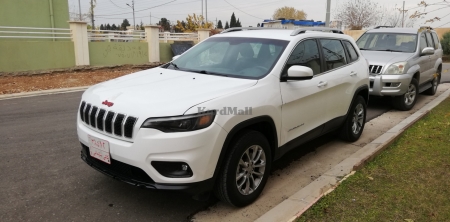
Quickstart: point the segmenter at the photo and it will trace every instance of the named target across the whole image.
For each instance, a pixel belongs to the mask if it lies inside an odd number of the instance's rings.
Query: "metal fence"
[[[144,31],[138,30],[117,31],[107,30],[88,30],[88,40],[92,42],[128,42],[141,41],[145,41],[146,36]]]
[[[71,29],[55,28],[47,28],[25,27],[18,27],[0,26],[0,39],[54,39],[52,40],[59,39],[72,39]]]
[[[198,34],[196,33],[176,33],[164,32],[160,32],[159,35],[159,39],[162,40],[166,43],[171,40],[188,40],[186,41],[192,40],[190,41],[198,40]]]

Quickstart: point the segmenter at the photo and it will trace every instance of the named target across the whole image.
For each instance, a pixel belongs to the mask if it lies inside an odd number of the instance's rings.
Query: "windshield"
[[[381,51],[407,52],[411,53],[415,52],[416,48],[417,40],[417,34],[407,34],[385,33],[366,33],[358,39],[357,42],[358,47],[362,50]]]
[[[190,50],[184,53],[178,58],[165,67],[176,70],[196,72],[204,74],[219,75],[242,78],[258,79],[263,77],[269,73],[278,60],[280,56],[289,42],[287,41],[271,39],[230,37],[217,37],[211,38],[204,41]]]

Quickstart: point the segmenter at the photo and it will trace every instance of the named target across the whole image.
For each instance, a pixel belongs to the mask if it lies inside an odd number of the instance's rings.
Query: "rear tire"
[[[215,195],[221,200],[237,207],[243,207],[255,201],[261,193],[267,181],[271,167],[271,151],[269,143],[262,133],[255,131],[248,130],[241,133],[231,145],[230,152],[226,158],[219,175],[219,177],[214,190]]]
[[[363,131],[365,125],[366,119],[366,102],[362,96],[358,95],[355,100],[352,104],[347,117],[340,131],[340,138],[346,141],[351,142],[357,141],[360,137]]]
[[[397,109],[402,111],[406,111],[411,110],[414,106],[416,102],[419,93],[419,89],[417,80],[413,78],[410,83],[408,87],[408,89],[406,93],[400,96],[393,97],[392,100],[392,105]]]
[[[433,80],[431,82],[432,86],[424,92],[424,94],[429,95],[435,95],[437,91],[438,85],[440,84],[441,74],[441,68],[439,68],[437,72],[434,76]]]

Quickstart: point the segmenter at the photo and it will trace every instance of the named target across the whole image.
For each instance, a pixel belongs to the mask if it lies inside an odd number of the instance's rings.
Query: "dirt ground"
[[[91,85],[138,71],[150,68],[151,67],[123,66],[119,66],[121,67],[89,69],[84,69],[69,71],[60,71],[47,74],[37,74],[22,76],[6,76],[0,77],[0,95],[24,92],[37,91],[62,88],[72,87],[87,86]]]

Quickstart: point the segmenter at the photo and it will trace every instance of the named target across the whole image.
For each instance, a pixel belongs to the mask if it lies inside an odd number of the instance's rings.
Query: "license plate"
[[[88,137],[89,141],[89,145],[90,155],[95,158],[100,160],[106,163],[111,164],[110,153],[109,142],[105,140],[100,139],[89,135]]]

